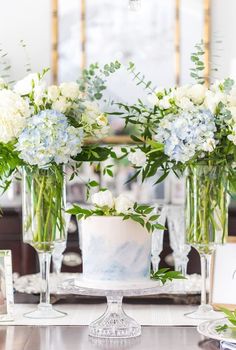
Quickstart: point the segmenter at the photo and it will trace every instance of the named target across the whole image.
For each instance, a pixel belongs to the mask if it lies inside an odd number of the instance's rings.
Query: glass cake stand
[[[105,313],[89,325],[89,335],[93,337],[102,338],[133,338],[141,335],[141,326],[133,319],[126,314],[123,309],[122,300],[124,296],[140,296],[157,294],[168,293],[171,291],[171,283],[166,283],[164,286],[158,281],[149,280],[140,282],[140,281],[135,282],[91,281],[87,280],[80,276],[80,277],[68,280],[62,283],[59,287],[60,291],[64,294],[76,294],[94,296],[105,296],[107,299],[107,307]]]

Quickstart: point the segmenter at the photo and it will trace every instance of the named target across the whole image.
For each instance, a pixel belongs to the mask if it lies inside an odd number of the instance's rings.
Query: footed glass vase
[[[26,317],[33,318],[56,318],[65,316],[65,314],[52,308],[50,301],[49,281],[51,257],[56,244],[64,243],[66,239],[65,224],[65,206],[66,202],[65,195],[65,180],[63,166],[54,165],[45,169],[39,169],[35,167],[23,167],[23,241],[34,247],[38,254],[40,266],[41,283],[40,302],[36,310],[25,314]]]
[[[225,167],[211,164],[196,164],[188,167],[186,182],[186,237],[187,243],[191,244],[200,253],[201,265],[202,286],[201,295],[201,304],[198,310],[187,315],[188,317],[200,319],[211,319],[218,318],[219,314],[213,311],[212,306],[207,301],[206,284],[207,272],[211,269],[206,265],[211,261],[211,257],[217,245],[225,243],[228,233],[228,176]]]

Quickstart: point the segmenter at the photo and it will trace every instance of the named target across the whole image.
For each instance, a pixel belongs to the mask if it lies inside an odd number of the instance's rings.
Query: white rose
[[[214,93],[214,92],[208,90],[206,93],[206,96],[204,102],[205,107],[209,109],[213,114],[216,112],[216,109],[219,103],[221,102],[225,104],[227,102],[227,98],[225,94],[221,92]]]
[[[132,208],[133,210],[134,203],[131,199],[126,196],[122,194],[115,199],[115,209],[118,214],[122,213],[124,214],[128,213]]]
[[[135,152],[130,152],[128,156],[128,160],[134,165],[139,167],[140,166],[144,166],[146,162],[146,156],[144,152],[139,149],[135,150]]]
[[[109,123],[108,122],[107,118],[105,114],[100,114],[102,115],[99,115],[96,119],[98,125],[101,126],[105,126]]]
[[[2,89],[4,90],[0,90],[0,142],[6,143],[12,140],[18,136],[26,125],[26,120],[30,115],[30,108],[28,103],[21,97],[17,94],[12,91],[7,89]]]
[[[53,109],[61,113],[65,113],[67,110],[67,109],[71,107],[71,104],[64,96],[60,96],[59,99],[54,102],[53,101],[52,108]]]
[[[96,193],[91,196],[91,200],[93,204],[99,207],[104,207],[113,208],[114,206],[114,200],[112,194],[109,190],[104,190],[106,191],[100,191],[97,193]]]
[[[184,85],[179,87],[174,90],[173,91],[173,97],[178,100],[180,100],[184,97],[188,96],[189,86],[190,85]]]
[[[77,99],[80,95],[80,91],[79,86],[76,82],[67,82],[60,84],[60,89],[61,93],[64,97],[69,98],[73,100]]]
[[[59,97],[60,95],[60,91],[59,87],[55,85],[50,85],[52,86],[49,86],[47,91],[48,97],[48,99],[52,101],[56,101]]]
[[[191,110],[194,106],[190,99],[187,97],[182,97],[181,99],[177,100],[176,101],[176,105],[182,109],[185,110]]]
[[[32,92],[33,88],[33,86],[36,87],[36,86],[41,85],[45,87],[45,82],[40,80],[39,77],[40,76],[36,73],[31,73],[21,80],[20,80],[16,83],[14,87],[14,91],[21,95],[27,95]]]
[[[195,84],[191,86],[188,91],[188,96],[195,104],[199,104],[203,103],[205,96],[205,94],[207,89],[204,85],[200,84]]]

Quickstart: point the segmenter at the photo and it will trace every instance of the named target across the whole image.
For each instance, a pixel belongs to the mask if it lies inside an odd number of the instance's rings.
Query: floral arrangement
[[[107,115],[100,110],[97,100],[101,99],[103,91],[106,87],[104,78],[115,72],[119,67],[118,63],[111,63],[102,70],[96,65],[91,65],[88,71],[86,69],[79,82],[65,82],[58,85],[47,85],[45,79],[48,69],[43,70],[42,74],[38,73],[31,73],[21,80],[12,85],[1,79],[0,84],[0,162],[1,166],[0,175],[2,182],[2,187],[7,187],[12,174],[22,165],[44,169],[56,165],[70,164],[74,171],[81,165],[81,161],[98,161],[107,157],[110,151],[108,147],[99,147],[96,143],[88,146],[86,142],[91,138],[98,139],[105,136],[110,131]]]
[[[200,74],[204,69],[204,64],[201,59],[204,52],[202,44],[198,44],[196,53],[192,54],[191,59],[195,65],[191,74],[196,80],[194,83],[182,86],[163,89],[155,89],[151,87],[151,83],[142,81],[149,93],[148,98],[152,105],[146,104],[140,100],[134,105],[128,105],[120,104],[121,113],[126,121],[126,125],[133,124],[136,128],[136,132],[132,137],[135,142],[139,143],[129,155],[129,159],[136,169],[138,173],[142,173],[143,179],[157,174],[158,168],[163,172],[158,182],[162,181],[171,170],[180,175],[190,164],[198,162],[211,162],[215,164],[220,164],[224,167],[228,168],[231,185],[235,187],[234,172],[234,166],[236,159],[236,82],[229,78],[220,81],[216,81],[207,88],[204,79]],[[130,69],[134,70],[133,64]]]
[[[152,232],[156,229],[166,229],[161,225],[157,223],[159,215],[155,214],[155,208],[147,205],[139,205],[125,195],[121,193],[116,199],[108,189],[103,189],[91,195],[91,201],[94,207],[95,208],[89,209],[82,208],[76,204],[68,212],[72,214],[77,215],[78,220],[85,219],[93,215],[98,216],[122,216],[124,221],[130,219],[137,222],[147,229],[148,232]]]

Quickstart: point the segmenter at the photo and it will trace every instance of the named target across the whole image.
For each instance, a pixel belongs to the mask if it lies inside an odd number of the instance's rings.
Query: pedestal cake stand
[[[105,313],[89,325],[89,335],[93,337],[102,338],[133,338],[141,335],[141,326],[124,312],[122,302],[123,297],[134,296],[140,296],[157,294],[168,293],[171,291],[171,283],[166,283],[165,285],[161,285],[160,281],[149,280],[140,282],[141,281],[133,282],[91,281],[84,279],[82,275],[81,277],[70,279],[62,283],[59,287],[60,291],[64,294],[76,294],[94,296],[106,296],[107,300],[107,307]]]

